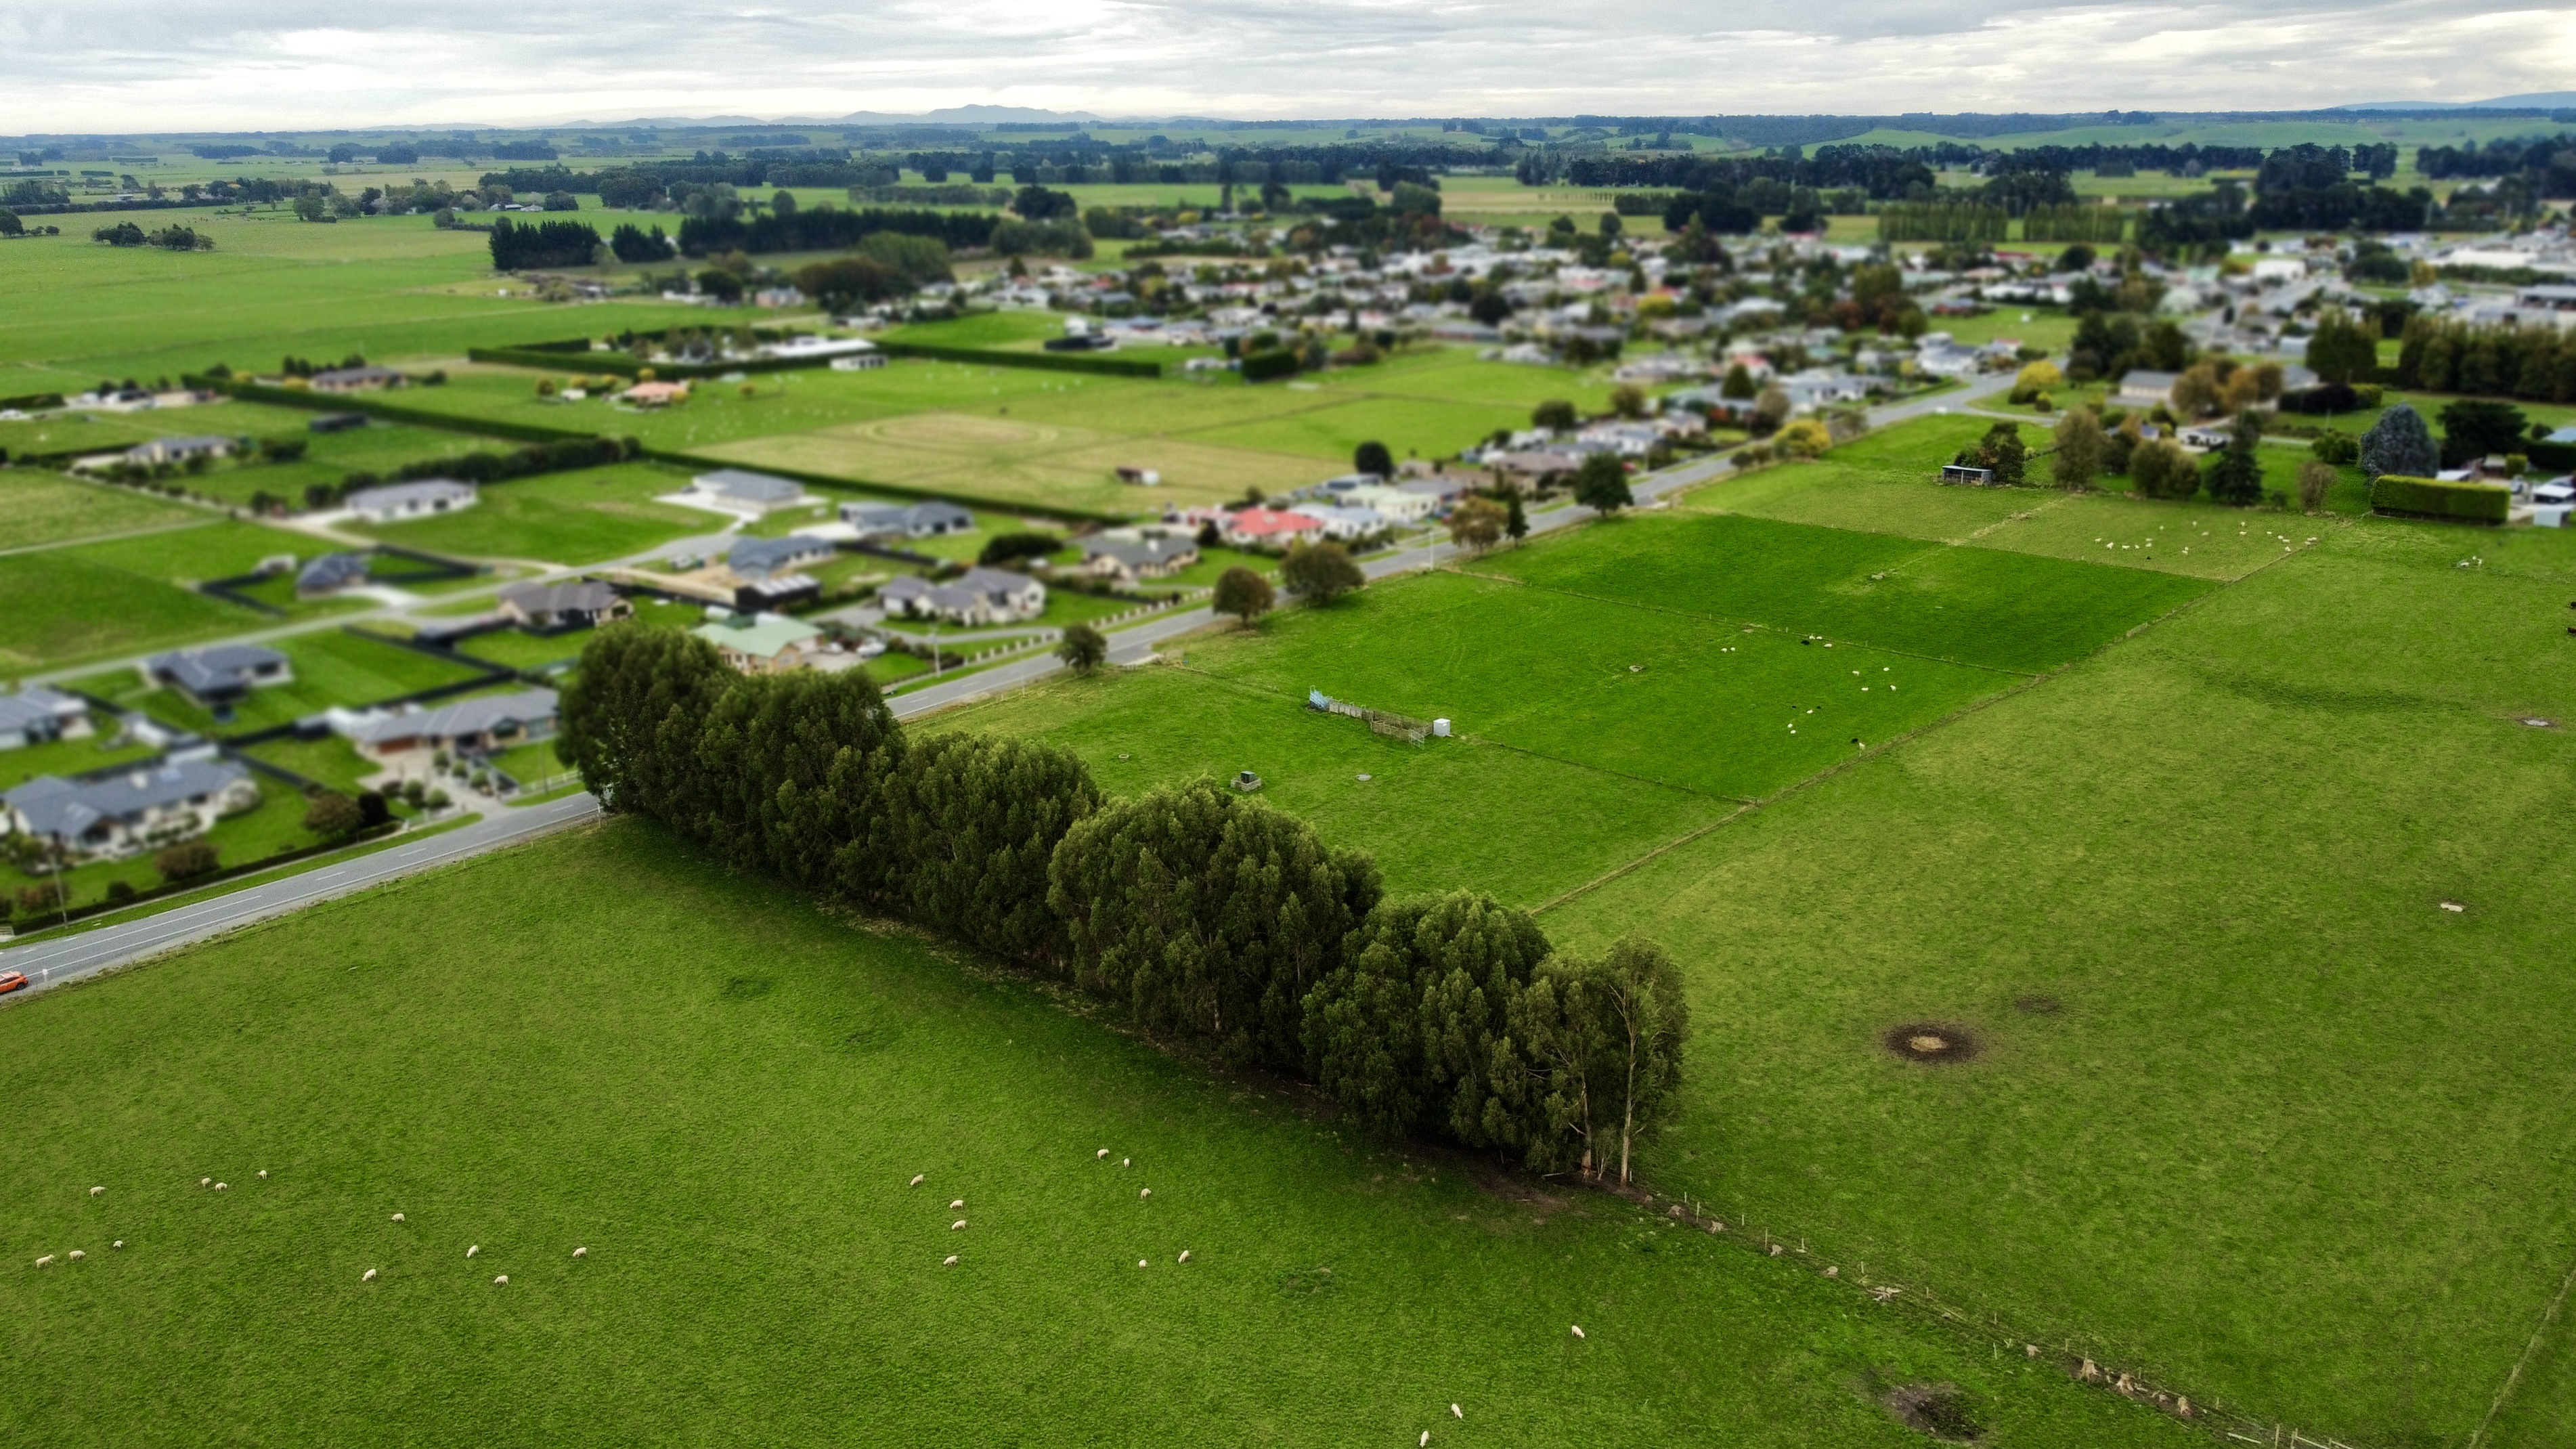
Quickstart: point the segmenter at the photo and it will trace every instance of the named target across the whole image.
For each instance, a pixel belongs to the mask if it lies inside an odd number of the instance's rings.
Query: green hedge
[[[2576,444],[2533,441],[2526,445],[2524,451],[2534,467],[2552,470],[2576,470]]]
[[[187,386],[222,392],[237,399],[322,412],[357,412],[386,421],[405,423],[465,434],[539,442],[592,439],[600,435],[589,431],[481,418],[466,418],[374,399],[315,393],[309,390],[274,387],[238,379],[188,375],[182,380]]]
[[[1262,382],[1293,375],[1299,370],[1299,359],[1294,352],[1284,349],[1273,349],[1246,354],[1241,360],[1240,373],[1246,384]]]
[[[998,366],[1140,378],[1160,378],[1164,370],[1161,363],[1140,360],[1042,352],[1021,352],[898,341],[878,341],[880,349],[890,355]]]
[[[2386,515],[2487,524],[2505,524],[2509,515],[2512,492],[2504,486],[2478,482],[2457,482],[2389,474],[2383,475],[2372,485],[2371,500],[2373,511]]]
[[[532,368],[552,372],[601,372],[633,379],[649,368],[662,381],[699,380],[731,374],[766,373],[826,366],[829,358],[754,359],[745,362],[696,363],[649,362],[624,352],[588,352],[578,355],[550,353],[539,347],[511,347],[503,348],[468,348],[470,361]]]

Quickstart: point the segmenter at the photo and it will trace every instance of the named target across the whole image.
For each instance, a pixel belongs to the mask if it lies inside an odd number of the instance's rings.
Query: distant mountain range
[[[2420,100],[2357,103],[2337,108],[2344,110],[2367,110],[2576,109],[2576,91],[2521,94],[2468,102]]]
[[[639,126],[780,128],[802,126],[878,125],[994,125],[1010,123],[1060,123],[1072,125],[1098,124],[1102,118],[1090,112],[1064,112],[1026,107],[979,104],[936,109],[925,113],[911,114],[859,111],[836,117],[813,116],[766,118],[741,115],[685,116],[647,116],[613,120],[549,118],[537,124],[561,128],[607,128]]]

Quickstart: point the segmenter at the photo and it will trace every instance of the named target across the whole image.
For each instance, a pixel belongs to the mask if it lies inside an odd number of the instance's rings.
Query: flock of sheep
[[[918,1188],[926,1182],[927,1173],[913,1175],[907,1184],[907,1188]],[[962,1255],[951,1253],[942,1260],[942,1267],[953,1267],[960,1263]],[[968,1220],[961,1217],[950,1223],[951,1232],[968,1229]],[[1191,1250],[1182,1249],[1175,1260],[1178,1264],[1188,1264],[1192,1258]],[[1110,1155],[1110,1149],[1102,1147],[1095,1153],[1095,1162],[1105,1162]],[[1138,1198],[1140,1202],[1150,1202],[1153,1195],[1151,1188],[1140,1188]],[[948,1208],[953,1211],[963,1211],[966,1206],[965,1199],[953,1199]],[[1132,1158],[1121,1157],[1120,1164],[1121,1169],[1132,1168]],[[1140,1258],[1136,1266],[1141,1269],[1150,1267],[1150,1258]]]

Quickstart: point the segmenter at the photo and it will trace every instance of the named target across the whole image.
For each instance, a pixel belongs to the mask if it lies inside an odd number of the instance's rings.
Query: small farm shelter
[[[1944,483],[1959,483],[1983,486],[1992,483],[1992,470],[1973,466],[1954,463],[1943,465],[1938,478]]]

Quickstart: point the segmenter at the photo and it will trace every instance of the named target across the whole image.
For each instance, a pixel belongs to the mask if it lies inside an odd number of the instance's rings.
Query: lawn
[[[314,740],[300,740],[292,735],[250,746],[245,753],[314,782],[353,795],[365,788],[362,782],[380,772],[383,767],[359,754],[349,740],[334,733]]]
[[[248,864],[319,843],[301,824],[309,804],[302,795],[278,781],[260,777],[261,801],[253,808],[222,820],[202,838],[216,847],[223,867]],[[52,876],[35,877],[0,861],[0,886],[14,898],[20,889],[41,888],[50,897],[59,889],[67,894],[71,909],[104,900],[111,884],[121,880],[140,891],[155,889],[166,883],[154,865],[153,851],[133,857],[74,866],[59,882]]]
[[[12,469],[0,474],[0,549],[18,550],[162,527],[174,528],[212,521],[205,512],[131,491],[78,481],[61,475],[27,469]]]
[[[2576,848],[2568,734],[2521,722],[2576,714],[2564,627],[2576,540],[2552,531],[2480,532],[2374,522],[2348,526],[2119,648],[1685,846],[1550,916],[1559,932],[1593,942],[1633,929],[1667,940],[1689,964],[1699,1021],[1722,1024],[1727,1066],[1696,1081],[1690,1123],[1658,1150],[1661,1177],[2012,1324],[2225,1402],[2365,1444],[2461,1443],[2474,1431],[2576,1256],[2567,1037],[2576,997],[2562,968],[2576,942],[2547,865]],[[2556,1443],[2576,1406],[2564,1316],[2494,1443]],[[1975,1062],[1929,1070],[1881,1052],[1877,1034],[1902,1021],[1955,1022],[1985,1043]]]
[[[1798,1254],[1774,1260],[1610,1199],[1544,1188],[1356,1141],[1267,1086],[1210,1079],[1020,985],[965,969],[904,933],[876,934],[690,857],[646,827],[620,822],[394,886],[0,1012],[0,1082],[25,1130],[0,1141],[16,1261],[0,1297],[19,1385],[0,1412],[11,1438],[58,1445],[196,1443],[215,1431],[282,1445],[415,1436],[493,1443],[1259,1440],[1264,1443],[1671,1444],[1898,1446],[1923,1442],[1874,1400],[1895,1383],[1955,1383],[1995,1443],[2107,1446],[2202,1443],[2184,1426],[1871,1297]],[[38,1272],[22,1265],[77,1246],[88,1259]],[[460,964],[453,933],[469,921],[477,944]]]
[[[194,591],[194,582],[247,573],[263,558],[276,553],[310,551],[311,540],[247,523],[225,523],[0,557],[0,667],[15,672],[196,641],[261,625],[268,617]]]
[[[1568,595],[1624,602],[1657,611],[1803,633],[1990,669],[2035,672],[2059,666],[2206,592],[2201,581],[2154,572],[1748,517],[1685,512],[1634,516],[1480,561],[1476,571]]]
[[[71,777],[158,753],[150,746],[137,742],[115,743],[120,734],[113,723],[83,738],[63,740],[0,751],[0,790],[12,789],[30,779],[44,775]]]
[[[139,710],[158,721],[209,735],[241,734],[294,722],[336,706],[361,707],[476,678],[480,672],[471,665],[430,655],[357,630],[330,630],[293,636],[270,645],[288,656],[294,676],[291,682],[255,689],[235,708],[233,719],[220,721],[172,689],[148,687],[138,673],[122,671],[81,681],[79,686],[123,709]]]
[[[651,501],[686,487],[687,473],[658,465],[631,463],[520,479],[484,487],[474,507],[428,518],[365,526],[362,530],[387,543],[448,556],[513,559],[562,565],[593,564],[649,552],[684,538],[721,533],[727,520],[707,511]]]

